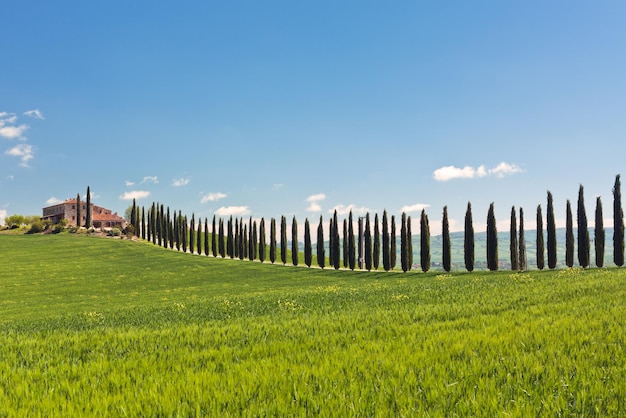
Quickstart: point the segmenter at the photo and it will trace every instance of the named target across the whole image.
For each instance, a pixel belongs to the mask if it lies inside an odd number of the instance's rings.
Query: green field
[[[184,254],[145,243],[61,233],[57,235],[0,235],[0,416],[512,416],[618,416],[626,414],[626,350],[626,269],[580,269],[519,273],[505,271],[445,274],[358,272],[312,269]]]

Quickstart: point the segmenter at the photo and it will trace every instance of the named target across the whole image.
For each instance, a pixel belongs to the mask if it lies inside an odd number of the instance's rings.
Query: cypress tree
[[[396,230],[395,215],[391,215],[391,225],[390,248],[390,269],[393,270],[396,265],[397,253]]]
[[[275,218],[271,218],[270,227],[270,261],[272,264],[275,263],[276,259],[276,223]]]
[[[141,236],[143,240],[146,240],[146,219],[145,208],[146,207],[142,206],[142,210],[141,219],[142,217],[141,226]]]
[[[621,184],[619,173],[616,177],[613,192],[614,199],[613,202],[613,225],[614,229],[613,234],[613,246],[614,250],[613,255],[615,265],[619,267],[624,266],[624,218],[621,197]]]
[[[358,220],[358,265],[361,270],[365,268],[364,251],[364,224],[363,217],[359,217]]]
[[[310,229],[308,218],[305,218],[304,243],[304,261],[307,267],[311,267],[312,261],[312,249]]]
[[[333,226],[332,230],[333,238],[333,247],[332,251],[333,255],[333,265],[335,269],[340,269],[340,239],[338,223],[337,215],[337,211],[335,209],[333,217]]]
[[[467,271],[472,272],[474,268],[475,252],[475,248],[474,233],[472,212],[471,208],[471,204],[469,201],[468,203],[465,216],[464,225],[464,259],[465,267]]]
[[[79,227],[81,226],[82,219],[81,218],[81,206],[80,195],[78,192],[76,199],[76,226]]]
[[[553,198],[552,194],[549,190],[547,193],[547,249],[548,265],[549,269],[555,269],[557,262],[557,251],[556,228],[553,203]]]
[[[179,231],[180,225],[176,211],[174,211],[173,214],[173,234],[169,235],[173,237],[176,248],[180,251],[180,241],[179,239],[180,235]],[[167,245],[164,246],[167,247]]]
[[[407,222],[406,215],[403,211],[401,218],[401,236],[400,234],[401,267],[403,272],[408,272],[408,257],[407,236]]]
[[[157,213],[155,202],[153,202],[152,206],[150,219],[151,223],[151,236],[153,244],[156,245],[157,241],[156,237]]]
[[[595,219],[594,233],[595,253],[595,263],[598,268],[602,268],[604,261],[605,236],[605,232],[603,224],[603,211],[602,207],[601,198],[598,196],[596,200]]]
[[[247,225],[244,224],[243,219],[240,219],[239,230],[240,228],[240,242],[239,259],[242,260],[248,257],[248,251],[249,247],[248,238],[248,230]]]
[[[328,245],[329,251],[329,266],[334,267],[334,246],[333,239],[334,241],[333,226],[333,219],[332,216],[329,220],[329,225],[328,229],[329,237],[329,241]]]
[[[574,243],[573,222],[573,218],[571,208],[571,204],[568,198],[566,208],[566,266],[570,268],[573,267],[574,259]]]
[[[407,243],[407,254],[408,258],[407,263],[407,268],[409,272],[412,268],[413,262],[413,252],[412,229],[412,225],[411,216],[407,216],[407,237],[406,235]]]
[[[317,230],[317,260],[319,267],[323,269],[325,266],[325,252],[324,243],[323,224],[323,220],[321,214],[319,224]]]
[[[516,211],[513,205],[511,212],[510,227],[510,248],[511,270],[515,271],[519,270],[519,251],[517,233],[517,226]]]
[[[420,221],[420,262],[421,268],[423,272],[428,272],[430,268],[430,233],[429,222],[428,217],[424,209],[422,209]]]
[[[192,217],[190,222],[189,233],[189,249],[191,254],[193,254],[195,250],[195,232],[196,234],[195,227],[195,214],[192,213]]]
[[[224,223],[222,218],[220,218],[219,221],[218,243],[218,247],[219,253],[221,258],[225,258],[226,254],[225,241]]]
[[[365,218],[364,242],[365,250],[365,266],[368,271],[370,271],[372,267],[372,241],[370,225],[370,217],[368,211]]]
[[[258,244],[259,240],[257,234],[258,228],[257,230],[257,225],[256,221],[253,221],[253,226],[252,224],[253,229],[252,234],[252,243],[251,247],[252,249],[252,254],[250,254],[250,258],[251,260],[255,260],[256,259],[256,255],[258,251]]]
[[[442,231],[442,264],[445,272],[449,272],[451,269],[451,247],[447,206],[444,206],[443,210]]]
[[[385,209],[383,213],[382,224],[382,255],[383,269],[388,272],[390,268],[390,247],[388,219],[387,211]]]
[[[200,216],[198,220],[197,231],[197,235],[196,239],[197,247],[197,254],[201,255],[202,253],[203,248],[202,241],[202,224]]]
[[[519,243],[519,270],[523,271],[527,271],[527,257],[525,237],[524,224],[524,215],[523,208],[520,208],[520,212]]]
[[[343,253],[343,268],[347,268],[349,264],[349,247],[348,228],[347,223],[348,225],[347,219],[344,218],[343,223],[343,241],[342,245]]]
[[[88,185],[87,189],[86,200],[86,219],[85,226],[86,228],[90,228],[92,224],[92,218],[91,197],[90,188]]]
[[[498,271],[498,252],[496,218],[495,220],[494,205],[492,201],[489,208],[487,219],[486,243],[487,261],[488,267],[490,271]]]
[[[170,209],[171,208],[167,207],[166,216],[164,210],[163,205],[161,205],[161,212],[162,226],[164,246],[167,248],[169,241],[169,248],[174,248],[175,237],[173,232],[174,228],[171,220]]]
[[[239,219],[235,218],[234,235],[234,258],[238,258],[241,252],[240,250],[241,248],[241,241],[240,226]]]
[[[537,266],[539,270],[543,270],[545,267],[545,248],[544,244],[543,223],[543,219],[541,205],[537,205],[536,226],[536,254]]]
[[[579,191],[577,208],[578,244],[578,258],[580,266],[584,268],[588,267],[590,263],[590,241],[588,228],[588,224],[584,202],[584,193],[583,186],[579,185]]]
[[[356,263],[355,244],[353,218],[352,211],[350,211],[348,221],[348,264],[350,269],[354,271]]]
[[[132,207],[131,212],[131,223],[133,227],[133,235],[135,235],[136,236],[139,230],[138,219],[138,209],[136,203],[136,199],[133,199]]]
[[[285,263],[286,265],[287,257],[287,235],[286,220],[285,216],[281,216],[280,234],[281,254],[281,260],[284,266]]]
[[[261,220],[259,226],[259,260],[264,263],[266,256],[266,240],[265,223],[264,218],[261,218]]]
[[[249,217],[248,228],[248,242],[247,249],[248,247],[247,254],[248,258],[252,261],[256,258],[256,252],[254,246],[255,242],[254,238],[253,221],[251,216]]]
[[[183,252],[186,252],[187,250],[188,227],[187,219],[186,215],[182,217],[181,211],[179,211],[179,218],[182,222],[181,227],[181,237]]]
[[[204,228],[204,254],[209,257],[210,251],[209,232],[208,219],[209,218],[205,217]]]
[[[212,255],[217,258],[217,253],[218,249],[217,244],[217,239],[218,235],[216,227],[216,216],[215,213],[212,219],[212,226],[211,235],[212,233],[211,240],[211,247]]]
[[[298,227],[297,223],[296,218],[297,217],[293,216],[292,223],[292,249],[291,247],[292,255],[292,264],[295,266],[299,265],[298,264],[299,253],[298,238]]]
[[[232,214],[229,218],[227,225],[227,239],[226,248],[227,254],[230,259],[234,258],[234,252],[235,246],[233,228],[233,221]]]
[[[379,268],[380,256],[380,232],[378,214],[375,214],[374,225],[373,250],[372,248],[372,264],[374,269],[376,270]]]

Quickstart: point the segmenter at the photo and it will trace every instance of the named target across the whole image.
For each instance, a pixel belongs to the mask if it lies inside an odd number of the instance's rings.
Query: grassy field
[[[63,234],[51,236],[0,235],[0,416],[557,416],[621,416],[626,410],[626,376],[625,331],[626,269],[565,270],[523,273],[483,272],[446,274],[358,272],[311,269],[184,254],[139,242]]]

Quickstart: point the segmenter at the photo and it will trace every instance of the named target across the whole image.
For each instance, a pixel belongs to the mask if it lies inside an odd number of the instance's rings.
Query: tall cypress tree
[[[305,226],[304,235],[304,261],[307,267],[311,267],[312,261],[312,249],[310,229],[308,218],[306,218],[304,228]]]
[[[605,232],[603,222],[603,211],[602,207],[601,198],[598,196],[596,200],[595,219],[594,235],[595,251],[595,263],[598,268],[602,268],[604,262]]]
[[[266,257],[266,240],[265,223],[264,218],[261,218],[259,226],[259,258],[260,262],[264,262]]]
[[[570,268],[573,267],[574,259],[574,246],[573,219],[570,200],[568,198],[566,208],[566,266]]]
[[[333,226],[332,230],[333,236],[333,250],[332,248],[333,256],[333,265],[335,269],[340,269],[340,239],[339,232],[337,215],[337,211],[335,209],[333,217]]]
[[[354,271],[356,263],[355,244],[354,227],[353,222],[353,218],[352,211],[349,212],[348,223],[348,264],[350,269]]]
[[[390,251],[390,269],[392,270],[396,267],[397,253],[396,230],[395,215],[391,216]]]
[[[286,265],[287,257],[287,233],[286,220],[285,216],[281,216],[280,234],[281,252],[281,260],[284,266],[285,263]]]
[[[208,222],[208,219],[209,218],[205,217],[204,228],[204,255],[209,256],[210,252],[209,230]]]
[[[520,212],[519,243],[519,264],[518,266],[520,271],[527,271],[527,257],[525,237],[524,224],[524,215],[523,208],[520,208]]]
[[[81,210],[81,206],[80,195],[78,192],[76,199],[76,226],[79,227],[80,227],[82,222],[81,215],[82,217]]]
[[[624,266],[624,233],[625,229],[624,224],[624,218],[621,197],[621,185],[620,176],[619,173],[616,177],[613,192],[614,199],[613,202],[613,226],[614,230],[613,235],[613,249],[614,247],[613,255],[614,263],[619,267]]]
[[[248,243],[248,258],[252,261],[256,258],[255,243],[254,234],[255,236],[255,229],[253,225],[253,221],[251,216],[249,217],[248,228],[248,232],[249,236]]]
[[[442,263],[444,271],[449,272],[451,269],[451,247],[449,227],[449,221],[448,217],[447,206],[444,206],[443,210],[442,229]]]
[[[374,269],[376,270],[379,268],[380,256],[380,236],[379,221],[378,214],[375,214],[374,225],[373,250],[372,248],[372,264]]]
[[[542,271],[545,267],[545,248],[544,244],[543,223],[543,219],[541,205],[537,205],[536,226],[536,254],[537,268]]]
[[[133,199],[132,207],[131,212],[131,223],[133,227],[133,235],[137,236],[139,230],[138,219],[138,209],[136,203],[136,199]]]
[[[211,240],[211,246],[212,256],[217,257],[218,248],[217,245],[217,239],[218,235],[216,227],[216,216],[215,213],[212,219],[212,226],[211,235],[212,233]]]
[[[349,264],[349,245],[348,228],[348,224],[347,219],[344,218],[343,223],[343,241],[342,245],[343,253],[343,266],[344,268],[348,268]]]
[[[420,262],[421,268],[423,272],[428,272],[430,268],[430,233],[429,222],[428,217],[424,209],[422,209],[420,221]]]
[[[401,236],[400,234],[401,267],[403,272],[408,272],[408,257],[407,234],[407,222],[406,215],[403,211],[401,218]]]
[[[552,194],[549,190],[547,193],[547,249],[548,265],[549,269],[555,269],[557,262],[557,249],[556,228],[553,203],[553,198]]]
[[[271,218],[270,229],[270,262],[273,264],[276,260],[276,249],[277,245],[276,240],[277,242],[276,235],[276,222],[275,218]]]
[[[316,247],[317,256],[317,260],[319,267],[323,269],[325,266],[325,249],[324,244],[323,223],[323,219],[320,214],[320,219],[319,224],[317,230],[317,243]]]
[[[490,271],[494,271],[498,270],[498,255],[497,232],[496,222],[493,201],[489,208],[487,219],[486,244],[487,260],[488,267]]]
[[[233,231],[233,219],[232,214],[229,218],[227,225],[227,239],[226,248],[228,257],[232,259],[235,255],[235,239]]]
[[[157,220],[157,211],[156,207],[155,202],[153,202],[150,216],[151,226],[151,235],[152,241],[156,246],[157,240],[156,236]]]
[[[464,259],[465,267],[467,271],[472,272],[474,268],[475,252],[475,248],[474,233],[472,212],[471,208],[471,204],[469,201],[468,203],[465,216],[464,229]]]
[[[365,222],[364,237],[365,257],[365,266],[368,271],[370,271],[372,267],[372,242],[370,222],[370,217],[369,212],[366,213]]]
[[[237,258],[240,256],[241,250],[240,252],[241,246],[241,239],[240,226],[239,219],[235,218],[234,235],[234,257]]]
[[[145,208],[146,207],[142,206],[142,210],[141,217],[142,221],[141,222],[141,236],[143,240],[146,240],[146,234],[147,230],[146,225],[146,217]]]
[[[197,231],[197,239],[196,237],[197,252],[200,256],[202,253],[202,248],[203,250],[202,241],[202,222],[200,216],[198,220]]]
[[[292,245],[291,249],[292,253],[292,264],[295,266],[299,265],[298,264],[299,247],[298,244],[298,227],[297,223],[296,218],[297,217],[293,216],[292,223]]]
[[[86,218],[85,227],[89,229],[92,225],[92,218],[91,197],[90,188],[88,185],[87,189],[86,200]]]
[[[219,253],[221,258],[225,258],[226,254],[225,238],[224,223],[222,218],[220,218],[219,221],[218,243],[218,247]]]
[[[187,219],[186,215],[182,217],[181,211],[179,211],[179,218],[182,222],[181,227],[181,237],[183,252],[187,252],[187,248],[188,226]]]
[[[174,211],[173,214],[173,235],[174,243],[176,247],[177,250],[180,251],[180,231],[179,233],[180,223],[176,211]],[[167,247],[167,243],[163,246]],[[163,240],[166,241],[168,240]]]
[[[195,214],[192,213],[189,230],[189,247],[190,253],[194,254],[195,246]]]
[[[329,249],[329,266],[334,267],[334,244],[333,239],[334,241],[333,226],[333,220],[332,216],[329,220],[328,232],[329,234],[329,241],[328,245]]]
[[[161,229],[163,237],[164,247],[168,248],[167,247],[169,241],[169,248],[174,248],[174,244],[175,238],[173,234],[173,227],[170,216],[170,209],[171,208],[167,207],[167,213],[165,212],[164,205],[161,205],[160,209],[161,225]]]
[[[510,250],[511,270],[515,271],[519,270],[519,251],[517,233],[517,226],[516,211],[514,205],[511,210],[510,229]]]
[[[358,265],[361,270],[365,268],[364,252],[365,254],[364,247],[364,221],[363,217],[359,217],[358,220]]]
[[[577,208],[578,244],[578,258],[580,266],[584,268],[588,267],[590,263],[590,241],[588,228],[588,224],[584,202],[584,193],[583,186],[580,184],[579,191]]]
[[[382,224],[382,255],[383,269],[388,272],[390,268],[390,245],[389,232],[388,217],[387,212],[385,209],[383,213]]]
[[[412,229],[412,225],[411,216],[407,216],[407,237],[406,235],[407,243],[407,254],[408,258],[407,263],[407,268],[409,272],[412,268],[413,262],[413,252]]]

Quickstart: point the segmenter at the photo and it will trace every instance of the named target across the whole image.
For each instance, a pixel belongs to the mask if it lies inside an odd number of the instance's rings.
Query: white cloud
[[[63,201],[53,196],[52,196],[45,202],[49,205],[54,205],[62,202]]]
[[[28,161],[34,158],[33,153],[32,146],[27,144],[22,143],[15,146],[6,151],[5,150],[5,154],[10,156],[19,157],[21,161],[20,165],[24,167],[28,167]]]
[[[247,215],[251,213],[248,206],[230,206],[228,207],[221,207],[215,211],[215,215],[220,216],[240,216]]]
[[[174,179],[172,183],[173,186],[178,187],[184,186],[188,184],[189,184],[190,180],[189,178],[182,178],[178,179]]]
[[[431,206],[428,204],[416,203],[418,204],[410,205],[406,205],[401,208],[401,212],[409,213],[410,212],[420,212],[424,209],[425,209]]]
[[[307,198],[306,201],[309,202],[309,206],[307,207],[306,211],[313,212],[320,212],[321,210],[321,206],[318,202],[325,199],[326,195],[322,193],[312,195]]]
[[[481,178],[487,176],[495,176],[502,179],[504,176],[524,172],[521,168],[515,164],[510,164],[502,162],[495,167],[487,170],[483,164],[477,168],[467,166],[460,168],[453,166],[445,166],[435,170],[433,173],[433,178],[437,181],[441,181],[443,182],[455,179],[466,179]]]
[[[158,184],[158,180],[157,176],[145,176],[140,184],[151,183]]]
[[[9,139],[21,138],[24,132],[29,128],[28,125],[23,124],[18,126],[5,126],[0,123],[0,137],[3,137]]]
[[[7,210],[3,209],[0,209],[0,225],[4,225],[4,221],[7,216],[8,218],[8,214]]]
[[[140,199],[149,197],[150,193],[149,191],[144,191],[138,190],[140,191],[135,191],[125,192],[122,196],[121,194],[120,199],[125,200]]]
[[[39,109],[34,109],[32,110],[31,110],[24,112],[24,115],[38,119],[43,120],[45,119]]]
[[[354,214],[365,214],[370,211],[369,210],[368,208],[362,207],[359,208],[354,205],[355,204],[351,204],[346,206],[344,205],[338,205],[328,211],[329,213],[334,214],[335,209],[336,210],[338,215],[346,215],[350,213],[351,210]]]
[[[219,192],[215,193],[212,192],[207,194],[203,196],[201,200],[201,204],[203,204],[210,201],[217,201],[227,197],[227,195]]]
[[[273,184],[272,188],[273,190],[277,190],[283,188],[284,186],[284,185],[280,183],[276,183],[274,184]]]
[[[125,183],[126,186],[129,187],[134,185],[135,183],[136,182],[126,180]]]

